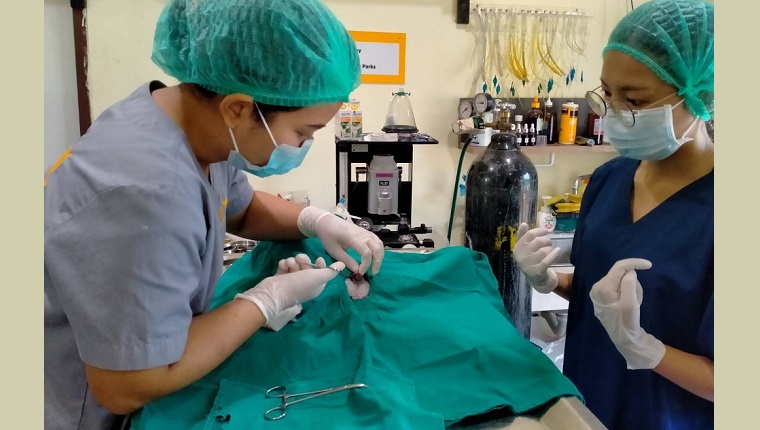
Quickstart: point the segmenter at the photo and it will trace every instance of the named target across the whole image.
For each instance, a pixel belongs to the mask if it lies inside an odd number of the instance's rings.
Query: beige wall
[[[457,119],[458,98],[472,96],[473,58],[477,25],[473,18],[468,26],[455,24],[455,0],[324,0],[350,30],[400,32],[407,35],[406,82],[403,87],[409,90],[418,128],[441,141],[439,145],[415,148],[413,217],[415,226],[422,222],[445,233],[448,227],[451,199],[460,152],[455,135],[450,131],[452,122]],[[89,79],[93,113],[96,117],[106,108],[148,80],[160,79],[169,84],[177,81],[164,75],[150,60],[151,46],[155,22],[164,0],[99,0],[88,3],[89,37]],[[328,209],[334,206],[335,187],[333,129],[329,127],[315,134],[315,143],[303,165],[297,170],[285,176],[262,179],[250,177],[254,188],[274,192],[307,190],[313,205]],[[578,70],[583,70],[585,79],[568,89],[558,83],[555,88],[556,97],[582,97],[586,90],[596,87],[601,69],[601,50],[611,28],[626,13],[626,4],[617,0],[577,0],[571,4],[593,15],[585,58]],[[539,195],[555,194],[568,191],[575,177],[590,172],[615,154],[557,154],[554,167],[539,167]],[[380,131],[391,95],[400,85],[363,84],[352,94],[362,102],[365,131]],[[463,200],[459,199],[451,242],[462,244]],[[565,0],[530,1],[532,7],[568,6]],[[549,154],[530,155],[535,163],[547,163]],[[509,6],[527,4],[495,0],[487,5]],[[464,173],[475,156],[468,152],[463,169]]]

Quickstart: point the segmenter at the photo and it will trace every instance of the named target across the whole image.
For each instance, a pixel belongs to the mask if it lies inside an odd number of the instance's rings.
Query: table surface
[[[487,417],[486,413],[483,420],[468,419],[460,423],[448,427],[449,430],[552,430],[556,429],[569,430],[597,430],[606,428],[580,400],[574,397],[562,397],[550,407],[534,414],[505,417]]]

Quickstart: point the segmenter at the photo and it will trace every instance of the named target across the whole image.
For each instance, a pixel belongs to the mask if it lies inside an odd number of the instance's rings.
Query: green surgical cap
[[[349,100],[350,93],[360,84],[360,65],[354,41],[345,28],[324,4],[316,0],[169,0],[159,17],[155,32],[152,59],[165,73],[185,83],[194,83],[221,94],[243,93],[262,103],[280,106],[301,107]]]
[[[603,54],[610,50],[622,51],[643,63],[667,83],[675,86],[678,90],[678,94],[684,98],[687,107],[693,115],[703,120],[709,120],[713,112],[714,88],[714,4],[695,0],[653,0],[639,6],[625,16],[613,30]]]

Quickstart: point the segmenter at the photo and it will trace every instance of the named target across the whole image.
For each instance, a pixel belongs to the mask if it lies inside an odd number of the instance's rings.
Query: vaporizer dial
[[[458,110],[459,118],[462,119],[470,118],[473,114],[473,105],[472,101],[468,100],[463,100],[459,103]]]
[[[481,114],[492,109],[494,105],[494,101],[490,94],[486,93],[478,93],[474,98],[474,104],[473,102],[474,108],[476,113]]]

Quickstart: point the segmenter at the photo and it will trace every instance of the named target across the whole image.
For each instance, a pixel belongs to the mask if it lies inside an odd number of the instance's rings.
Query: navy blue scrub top
[[[644,293],[641,308],[641,327],[669,347],[714,359],[714,172],[710,173],[680,190],[636,222],[632,222],[631,200],[634,175],[640,161],[618,157],[599,167],[593,174],[584,193],[579,220],[572,247],[571,262],[575,267],[569,310],[567,335],[563,371],[576,385],[585,398],[587,406],[610,429],[692,429],[713,428],[714,407],[712,403],[686,391],[651,370],[628,370],[624,361],[595,315],[589,293],[593,284],[606,275],[616,261],[628,258],[644,258],[654,263],[651,269],[636,272]]]

